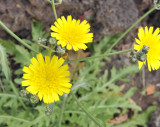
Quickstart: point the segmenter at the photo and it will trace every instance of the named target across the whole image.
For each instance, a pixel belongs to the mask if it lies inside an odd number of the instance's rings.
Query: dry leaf
[[[68,56],[67,60],[73,60],[83,58],[89,56],[90,53],[89,52],[85,52],[82,50],[80,50],[76,52],[74,51],[70,51],[68,52]],[[77,62],[69,64],[70,68],[69,66],[69,70],[72,76],[75,72],[76,72],[84,67],[84,62]]]
[[[149,84],[148,86],[147,84],[146,90],[146,94],[149,95],[153,94],[154,93],[156,88],[155,85],[151,84]]]
[[[115,124],[119,124],[126,121],[127,119],[128,121],[128,114],[124,114],[124,115],[117,117],[115,117],[115,118],[111,120],[107,120],[107,122]]]

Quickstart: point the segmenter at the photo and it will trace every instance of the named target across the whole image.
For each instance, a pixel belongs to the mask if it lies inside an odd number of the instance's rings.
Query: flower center
[[[50,80],[47,75],[46,80],[46,81],[50,81]]]

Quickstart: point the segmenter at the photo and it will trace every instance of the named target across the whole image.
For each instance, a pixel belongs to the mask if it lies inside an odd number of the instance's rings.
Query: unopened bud
[[[52,114],[52,110],[49,106],[48,104],[46,107],[46,109],[45,114],[49,116],[50,115]]]
[[[130,56],[130,61],[131,63],[135,63],[137,60],[137,58],[132,56],[131,58]]]
[[[145,45],[143,45],[142,52],[146,54],[147,54],[150,48]]]
[[[49,39],[49,43],[53,45],[54,45],[58,42],[57,41],[56,39],[52,37],[52,38]]]
[[[142,49],[138,52],[136,54],[137,61],[138,60],[142,62],[146,60],[147,59],[147,55],[146,54],[148,53],[149,49],[149,46],[148,48],[145,44]]]
[[[21,90],[19,93],[21,97],[26,97],[28,93],[29,94],[30,93],[26,90]]]
[[[159,9],[160,11],[160,0],[154,0],[154,5],[158,11]]]
[[[130,58],[130,62],[133,63],[135,63],[137,60],[136,55],[136,51],[132,51],[134,52],[131,52],[129,58]]]
[[[47,39],[43,38],[38,38],[38,43],[42,44],[46,43]]]
[[[57,47],[57,52],[61,54],[64,54],[65,52],[65,48],[63,48],[60,46]]]
[[[35,104],[39,102],[39,99],[37,95],[31,95],[30,100],[31,103]]]
[[[137,59],[142,62],[146,60],[147,59],[147,55],[145,54],[140,54],[142,55],[137,55]]]

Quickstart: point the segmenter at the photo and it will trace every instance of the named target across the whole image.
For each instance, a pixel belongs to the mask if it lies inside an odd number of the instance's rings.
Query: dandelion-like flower
[[[61,65],[64,63],[64,59],[62,58],[58,59],[58,57],[57,56],[53,56],[51,60],[49,56],[45,56],[45,61],[44,59],[42,55],[43,54],[38,54],[37,57],[37,59],[33,57],[31,60],[31,65],[30,63],[29,67],[24,66],[23,70],[25,73],[24,75],[23,73],[23,78],[27,80],[22,81],[22,86],[29,86],[25,89],[32,94],[37,95],[41,101],[43,98],[44,103],[52,103],[58,101],[59,101],[59,95],[62,96],[64,92],[65,93],[69,93],[72,85],[68,82],[70,82],[70,80],[68,77],[70,74],[68,70],[68,65]]]
[[[138,35],[139,39],[136,38],[135,41],[136,39],[137,44],[134,45],[134,49],[138,51],[137,52],[141,50],[142,49],[144,45],[148,47],[149,47],[148,53],[145,55],[147,55],[147,59],[144,61],[143,62],[139,61],[138,60],[139,68],[140,70],[144,63],[145,65],[147,60],[148,66],[149,71],[154,70],[155,70],[159,69],[160,65],[160,37],[159,33],[160,31],[158,27],[153,33],[153,29],[155,28],[151,27],[149,29],[146,25],[145,30],[142,28],[139,29],[139,31]]]
[[[93,41],[93,33],[88,33],[90,30],[90,26],[87,22],[86,20],[80,22],[80,20],[71,19],[73,18],[70,16],[67,17],[67,21],[63,15],[62,17],[57,19],[57,21],[55,21],[54,25],[51,26],[51,30],[54,32],[51,32],[51,36],[56,38],[58,40],[57,44],[62,46],[63,47],[67,46],[65,47],[69,50],[73,50],[72,49],[76,51],[80,49],[86,50],[85,49],[87,48],[86,43],[89,43]]]

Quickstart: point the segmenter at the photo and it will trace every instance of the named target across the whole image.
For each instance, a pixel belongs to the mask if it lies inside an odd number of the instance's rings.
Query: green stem
[[[64,109],[67,96],[64,95],[63,102],[61,109],[59,121],[59,127],[61,127],[61,125],[63,117]]]
[[[10,81],[10,84],[13,90],[13,91],[18,99],[19,101],[22,105],[24,109],[27,109],[25,105],[19,95],[17,91],[15,86],[14,85],[12,81]]]
[[[50,48],[50,47],[44,45],[39,43],[37,43],[38,45],[48,50],[51,50],[51,52],[57,52],[51,49]]]
[[[53,45],[51,44],[47,46],[49,46],[49,48],[48,53],[50,57],[52,56],[52,52],[57,52],[53,50],[52,51]]]
[[[23,119],[12,116],[4,115],[0,115],[0,118],[3,118],[16,120],[21,122],[30,123],[30,121]]]
[[[35,119],[29,123],[29,127],[30,127],[37,124],[40,120],[41,121],[42,118],[47,116],[45,114],[41,114],[43,115],[40,115]]]
[[[128,52],[133,51],[132,47],[131,49],[128,49],[124,50],[111,53],[109,53],[101,55],[89,57],[87,57],[80,59],[73,60],[67,61],[63,64],[65,64],[77,62],[84,61],[92,60],[98,58],[96,59],[102,58],[108,56],[110,56],[124,53]]]
[[[83,106],[78,100],[75,95],[74,95],[72,91],[70,92],[72,96],[75,100],[79,106],[86,114],[94,123],[100,127],[104,127],[97,121],[97,119],[93,117],[94,116],[90,114]]]
[[[26,43],[20,38],[9,29],[1,20],[0,22],[0,26],[1,26],[14,38],[26,47],[31,50],[37,53],[39,53],[31,47],[31,46]]]
[[[69,110],[67,111],[63,112],[68,114],[69,113],[80,114],[85,116],[86,114],[84,112],[76,111]]]
[[[17,98],[17,96],[16,95],[4,93],[0,93],[0,97],[4,97]],[[23,99],[21,100],[28,101],[28,99],[21,97],[19,98]]]
[[[56,12],[54,0],[51,0],[51,3],[54,15],[56,20],[57,20],[57,13]]]
[[[62,2],[59,1],[58,3],[53,3],[56,5],[58,5],[62,3]],[[48,0],[49,3],[52,3],[50,2],[52,1]]]
[[[127,32],[130,32],[135,25],[136,25],[148,15],[155,10],[157,9],[154,7],[147,12],[134,23],[119,37],[111,46],[108,50],[109,53],[110,51],[122,38],[127,34],[129,33]]]

